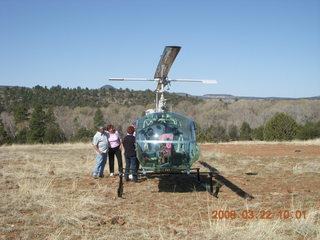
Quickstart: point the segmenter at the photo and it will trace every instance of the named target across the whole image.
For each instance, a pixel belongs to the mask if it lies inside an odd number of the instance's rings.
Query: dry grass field
[[[72,240],[89,239],[244,239],[320,239],[320,141],[279,143],[243,143],[205,144],[201,145],[202,156],[200,160],[205,161],[219,170],[220,174],[239,187],[256,198],[250,201],[242,198],[223,185],[218,199],[199,188],[196,180],[190,176],[151,178],[141,177],[138,183],[125,183],[123,198],[117,198],[118,178],[92,179],[91,173],[95,163],[95,156],[90,144],[30,145],[0,146],[0,239],[68,239]],[[252,176],[245,173],[257,173]],[[200,166],[197,162],[194,167]]]

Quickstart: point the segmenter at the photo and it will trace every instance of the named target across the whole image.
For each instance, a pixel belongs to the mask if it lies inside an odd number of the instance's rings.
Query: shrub
[[[264,139],[268,141],[272,141],[277,140],[281,141],[284,140],[291,140],[296,137],[297,132],[298,128],[298,125],[294,119],[289,115],[285,113],[278,112],[266,123],[263,134],[264,134]]]
[[[93,131],[88,129],[84,127],[81,127],[76,133],[73,138],[73,141],[77,141],[86,142],[90,141],[93,137],[94,133]]]
[[[320,121],[316,123],[309,122],[304,125],[305,126],[300,126],[297,132],[297,138],[303,140],[311,139],[320,138]]]

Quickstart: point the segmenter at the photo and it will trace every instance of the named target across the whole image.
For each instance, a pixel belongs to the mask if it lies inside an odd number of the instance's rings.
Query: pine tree
[[[250,127],[249,123],[245,122],[244,121],[240,129],[240,140],[252,140],[251,133],[252,135],[252,131]]]
[[[259,127],[254,129],[253,132],[253,139],[258,140],[259,140],[263,141],[264,139],[264,133],[263,135],[264,129],[264,125],[263,125]]]
[[[17,106],[14,110],[14,119],[16,124],[17,124],[26,120],[28,120],[28,111],[26,107],[22,105]]]
[[[230,138],[232,141],[236,141],[240,139],[239,138],[238,127],[236,125],[232,125],[230,126],[229,126],[228,130],[228,134]]]
[[[46,130],[44,138],[44,142],[49,143],[61,143],[65,141],[66,140],[65,136],[63,132],[57,123],[53,125],[49,126]]]
[[[11,143],[11,139],[4,127],[4,126],[1,118],[0,121],[0,146],[4,144],[6,144]]]
[[[76,141],[86,142],[90,141],[94,133],[93,131],[86,129],[88,128],[82,127],[76,132],[76,133],[73,138],[73,142],[74,141],[78,142]]]
[[[56,120],[56,118],[54,114],[53,109],[51,106],[47,111],[45,115],[45,122],[47,126],[54,124]]]
[[[27,138],[27,142],[30,143],[43,143],[44,141],[44,139],[46,128],[45,120],[46,118],[45,112],[43,110],[41,105],[37,105],[31,115],[31,120],[30,118],[29,126],[30,130],[28,131]]]
[[[101,111],[99,107],[96,112],[93,121],[94,119],[94,129],[97,129],[98,126],[104,126],[105,123],[103,117],[102,111]]]

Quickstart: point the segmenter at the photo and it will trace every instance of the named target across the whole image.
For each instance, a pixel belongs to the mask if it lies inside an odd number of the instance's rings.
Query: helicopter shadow
[[[246,192],[235,184],[220,174],[218,170],[207,163],[200,160],[200,164],[207,168],[211,172],[200,172],[200,183],[198,180],[196,174],[166,174],[162,175],[156,174],[148,176],[148,178],[158,178],[159,182],[158,184],[159,192],[175,192],[182,193],[193,192],[195,191],[200,192],[209,191],[213,196],[217,197],[221,187],[224,186],[228,188],[236,194],[241,197],[250,200],[255,198]],[[211,184],[211,189],[209,188]]]
[[[201,192],[206,191],[199,183],[195,175],[179,174],[169,174],[167,175],[160,175],[156,177],[160,180],[159,181],[158,186],[159,192],[170,192],[185,193],[197,191],[197,192]]]

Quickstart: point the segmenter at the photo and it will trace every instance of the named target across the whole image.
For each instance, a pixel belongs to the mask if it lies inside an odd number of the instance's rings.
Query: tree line
[[[128,89],[115,89],[111,88],[109,89],[103,88],[97,89],[79,88],[63,88],[60,86],[54,86],[50,88],[44,87],[38,85],[32,88],[20,87],[4,87],[0,88],[0,113],[4,111],[9,112],[13,112],[17,106],[22,105],[26,108],[29,109],[33,108],[38,105],[42,105],[44,108],[62,106],[67,106],[72,108],[89,106],[90,107],[107,107],[111,104],[118,104],[130,106],[137,105],[141,105],[145,106],[154,101],[154,92],[150,90],[140,91],[135,91]],[[186,96],[182,96],[170,93],[166,93],[167,97],[169,100],[169,104],[175,105],[179,102],[184,100],[190,103],[194,104],[204,101],[195,97]]]
[[[149,90],[143,91],[135,91],[127,89],[85,89],[77,88],[71,89],[58,86],[49,88],[38,86],[33,88],[11,87],[0,87],[0,144],[9,143],[51,143],[77,141],[88,141],[95,132],[95,125],[114,124],[119,132],[144,114],[145,109],[154,108],[154,92]],[[166,98],[170,99],[168,106],[172,105],[172,111],[182,114],[194,120],[197,124],[197,137],[199,142],[212,142],[246,140],[264,140],[271,141],[276,140],[311,139],[319,137],[320,101],[303,99],[290,101],[284,100],[209,100],[205,101],[191,96],[180,96],[176,94],[166,93]],[[293,126],[287,130],[288,125]]]
[[[213,125],[206,128],[201,128],[197,123],[197,138],[199,142],[216,142],[241,141],[249,141],[253,140],[268,141],[290,141],[296,139],[300,140],[304,140],[320,138],[320,121],[316,122],[308,122],[304,124],[298,124],[294,118],[287,114],[282,112],[278,112],[273,115],[266,123],[265,125],[262,125],[256,128],[251,128],[248,122],[243,122],[240,128],[235,125],[231,125],[226,128],[220,125],[213,126]]]
[[[26,143],[30,144],[39,143],[62,143],[68,141],[90,141],[98,126],[107,124],[100,108],[97,109],[93,117],[93,126],[90,128],[84,127],[80,127],[71,138],[67,139],[64,132],[56,122],[56,118],[52,108],[44,110],[42,105],[37,104],[30,115],[27,108],[21,105],[16,108],[14,112],[14,120],[18,130],[15,135],[11,135],[7,132],[1,118],[0,121],[0,145],[16,143],[22,144]],[[304,124],[298,124],[295,119],[286,113],[278,112],[271,117],[264,125],[252,129],[248,122],[243,122],[240,128],[235,125],[230,125],[227,129],[220,125],[210,126],[206,128],[202,128],[196,123],[197,140],[200,142],[214,142],[241,141],[261,140],[270,141],[289,141],[295,139],[305,140],[310,139],[320,138],[320,121],[316,122],[308,122]],[[118,125],[118,130],[122,133],[122,127]]]

